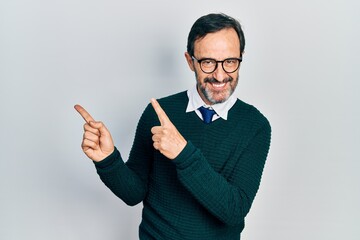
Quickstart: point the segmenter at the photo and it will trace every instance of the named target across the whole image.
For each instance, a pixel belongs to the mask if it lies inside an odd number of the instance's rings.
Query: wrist
[[[110,154],[109,154],[102,158],[101,160],[97,161],[93,160],[94,163],[96,167],[101,168],[105,168],[113,164],[115,161],[118,155],[120,154],[119,151],[118,152],[115,146],[114,149]]]

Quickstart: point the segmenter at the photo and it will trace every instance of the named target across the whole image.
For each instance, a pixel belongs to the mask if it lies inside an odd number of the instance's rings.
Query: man
[[[248,212],[258,189],[270,142],[270,125],[264,116],[254,107],[243,102],[232,95],[238,82],[240,64],[242,60],[245,43],[244,36],[238,21],[224,14],[209,14],[198,19],[194,24],[189,34],[185,58],[191,70],[195,72],[196,84],[195,88],[158,100],[152,99],[140,118],[128,162],[124,162],[119,152],[114,146],[110,133],[102,123],[96,121],[79,105],[74,106],[85,120],[82,148],[86,155],[94,161],[98,173],[103,182],[120,198],[130,206],[143,202],[142,222],[139,227],[139,239],[217,239],[240,239],[240,234],[244,227],[244,219]]]

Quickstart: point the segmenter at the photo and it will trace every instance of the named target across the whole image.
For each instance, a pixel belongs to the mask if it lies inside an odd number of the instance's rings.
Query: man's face
[[[197,84],[197,89],[200,96],[206,104],[210,105],[226,101],[234,91],[238,83],[239,69],[232,73],[226,73],[219,62],[215,71],[209,74],[202,71],[198,62],[194,60],[186,51],[185,56],[191,70],[195,72]],[[220,61],[229,58],[240,58],[240,42],[237,34],[235,30],[231,28],[232,29],[226,29],[213,33],[207,34],[204,38],[196,40],[194,44],[194,56],[196,59],[211,58]]]

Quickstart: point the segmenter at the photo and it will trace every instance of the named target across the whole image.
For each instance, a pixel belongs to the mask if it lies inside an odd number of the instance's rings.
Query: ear
[[[194,71],[194,67],[193,60],[189,53],[187,52],[185,52],[185,57],[189,67],[192,71]]]

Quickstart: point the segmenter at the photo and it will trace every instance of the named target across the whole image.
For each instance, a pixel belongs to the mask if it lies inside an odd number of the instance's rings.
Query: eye
[[[225,62],[226,65],[236,65],[238,60],[236,59],[226,59]]]
[[[202,65],[205,67],[213,67],[211,66],[215,65],[215,61],[211,59],[205,59],[203,60],[202,61]]]

